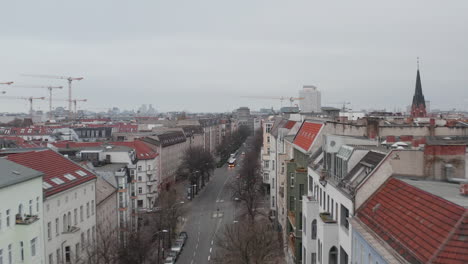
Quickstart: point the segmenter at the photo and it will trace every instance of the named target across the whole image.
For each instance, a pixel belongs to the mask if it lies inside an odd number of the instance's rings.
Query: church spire
[[[422,90],[421,80],[419,66],[419,56],[417,59],[417,74],[416,79],[415,92],[413,98],[411,110],[411,116],[414,117],[427,117],[425,99]]]

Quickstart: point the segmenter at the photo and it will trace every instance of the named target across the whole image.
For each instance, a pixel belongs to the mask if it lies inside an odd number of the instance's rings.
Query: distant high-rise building
[[[299,97],[303,98],[305,98],[299,101],[299,105],[301,112],[309,113],[316,112],[321,112],[321,93],[315,86],[311,85],[304,85],[302,90],[299,91]]]
[[[411,109],[411,116],[414,117],[425,117],[427,116],[426,107],[426,103],[422,90],[421,80],[420,75],[419,67],[418,65],[415,92],[413,98]]]

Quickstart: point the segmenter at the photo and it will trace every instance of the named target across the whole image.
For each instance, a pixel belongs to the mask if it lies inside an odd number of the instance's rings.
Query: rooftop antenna
[[[417,70],[419,70],[419,66],[420,62],[419,64],[420,60],[419,62],[419,55],[417,58]]]

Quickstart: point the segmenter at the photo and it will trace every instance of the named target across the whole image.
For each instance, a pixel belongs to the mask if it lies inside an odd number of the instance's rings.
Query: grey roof
[[[453,203],[457,204],[466,208],[468,208],[468,197],[460,195],[460,184],[456,183],[445,182],[439,181],[430,181],[419,178],[413,177],[408,177],[396,175],[392,175],[395,177],[404,182],[422,190],[432,194],[440,197]]]
[[[468,145],[468,137],[458,136],[446,136],[444,137],[427,137],[426,141],[426,145]]]
[[[37,177],[41,177],[44,175],[43,173],[26,167],[11,161],[7,160],[3,158],[0,158],[0,188],[6,187],[12,185],[33,179]]]

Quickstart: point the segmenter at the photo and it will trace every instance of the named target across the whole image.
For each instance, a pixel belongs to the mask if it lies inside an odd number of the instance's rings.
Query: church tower
[[[413,98],[411,109],[411,117],[415,118],[420,117],[425,117],[427,116],[425,100],[422,90],[421,80],[420,76],[419,65],[419,58],[418,60],[418,64],[416,81],[415,92]]]

